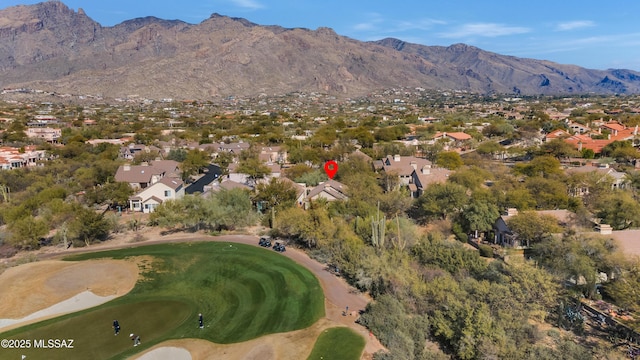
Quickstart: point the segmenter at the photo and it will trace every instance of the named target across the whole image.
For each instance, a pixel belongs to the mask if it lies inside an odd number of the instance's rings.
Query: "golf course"
[[[134,262],[138,268],[137,281],[130,291],[99,306],[19,327],[0,334],[0,338],[22,341],[22,348],[0,348],[0,359],[20,359],[23,354],[28,359],[113,359],[130,358],[161,343],[191,339],[225,346],[229,344],[247,343],[278,334],[292,334],[315,326],[329,339],[336,330],[343,342],[344,354],[320,340],[313,354],[329,351],[339,359],[358,359],[365,345],[362,337],[354,333],[344,335],[345,328],[331,328],[322,321],[325,316],[325,300],[321,284],[313,273],[287,257],[271,250],[237,243],[201,241],[160,244],[81,254],[65,257],[63,262],[80,263],[109,260],[114,262],[103,270],[103,277],[109,278],[110,272],[117,273],[122,264]],[[115,318],[120,322],[121,334],[115,335],[111,325]],[[134,347],[129,333],[140,335],[141,345]],[[199,328],[198,317],[201,312],[204,320],[203,328]],[[82,276],[83,269],[79,268],[80,275],[70,272],[65,277]],[[51,343],[49,339],[66,340],[63,347],[60,341]],[[71,349],[67,340],[73,340]],[[113,281],[121,281],[117,276]]]

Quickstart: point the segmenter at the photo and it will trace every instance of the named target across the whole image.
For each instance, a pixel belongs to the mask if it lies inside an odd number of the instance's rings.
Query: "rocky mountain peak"
[[[296,91],[323,92],[352,97],[398,86],[464,90],[477,93],[513,93],[516,88],[519,94],[563,94],[593,92],[603,94],[640,92],[640,73],[628,70],[593,70],[545,61],[504,56],[464,44],[455,44],[447,47],[418,45],[391,38],[373,42],[363,42],[338,35],[330,28],[320,27],[314,31],[307,29],[288,29],[276,25],[262,26],[242,18],[233,18],[215,13],[199,24],[191,24],[178,20],[166,20],[150,17],[128,20],[111,27],[102,27],[80,9],[76,12],[59,1],[48,1],[36,5],[16,6],[0,10],[0,88],[29,87],[49,91],[122,97],[131,94],[152,98],[203,99],[219,96],[250,96],[263,93],[282,94]]]

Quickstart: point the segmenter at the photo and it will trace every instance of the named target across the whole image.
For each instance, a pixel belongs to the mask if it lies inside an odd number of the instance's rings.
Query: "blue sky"
[[[457,43],[463,43],[505,55],[548,60],[595,69],[624,68],[640,71],[640,0],[610,0],[606,1],[584,0],[546,0],[530,1],[484,0],[371,0],[367,1],[301,0],[185,0],[178,1],[160,0],[99,0],[82,1],[66,0],[65,4],[75,10],[82,8],[90,17],[104,26],[112,26],[125,20],[150,15],[165,19],[178,19],[190,23],[199,23],[214,13],[235,17],[240,17],[261,25],[276,25],[314,29],[325,26],[334,29],[338,34],[365,41],[392,37],[414,43],[446,46]],[[0,0],[0,8],[21,4],[33,4],[41,1],[21,0]]]

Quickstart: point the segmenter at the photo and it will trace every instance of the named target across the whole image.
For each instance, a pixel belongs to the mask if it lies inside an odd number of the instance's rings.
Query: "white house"
[[[146,213],[150,213],[154,211],[157,206],[167,200],[175,199],[179,199],[183,197],[185,193],[184,188],[184,184],[181,179],[166,177],[141,190],[140,192],[129,198],[129,203],[131,211],[140,211]]]

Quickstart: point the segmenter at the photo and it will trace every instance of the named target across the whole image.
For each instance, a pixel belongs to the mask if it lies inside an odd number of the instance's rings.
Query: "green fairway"
[[[351,329],[343,327],[337,327],[325,330],[318,338],[310,355],[307,360],[359,360],[363,351],[365,346],[365,340]]]
[[[310,326],[324,315],[324,297],[318,281],[311,272],[276,252],[247,245],[211,242],[197,242],[146,246],[105,252],[84,254],[72,257],[67,260],[83,260],[95,258],[113,258],[120,259],[135,256],[153,256],[151,266],[129,294],[96,308],[46,321],[0,334],[0,338],[32,339],[31,349],[0,349],[0,359],[19,359],[21,354],[34,356],[26,359],[97,359],[120,358],[170,338],[202,338],[218,343],[232,343],[244,341],[272,333],[292,331]],[[33,349],[33,339],[74,339],[74,349]],[[141,336],[142,345],[134,349],[128,336],[131,331]],[[120,335],[114,336],[111,326],[113,319],[118,319],[122,328]],[[199,329],[196,315],[201,312],[204,317],[205,329]]]

